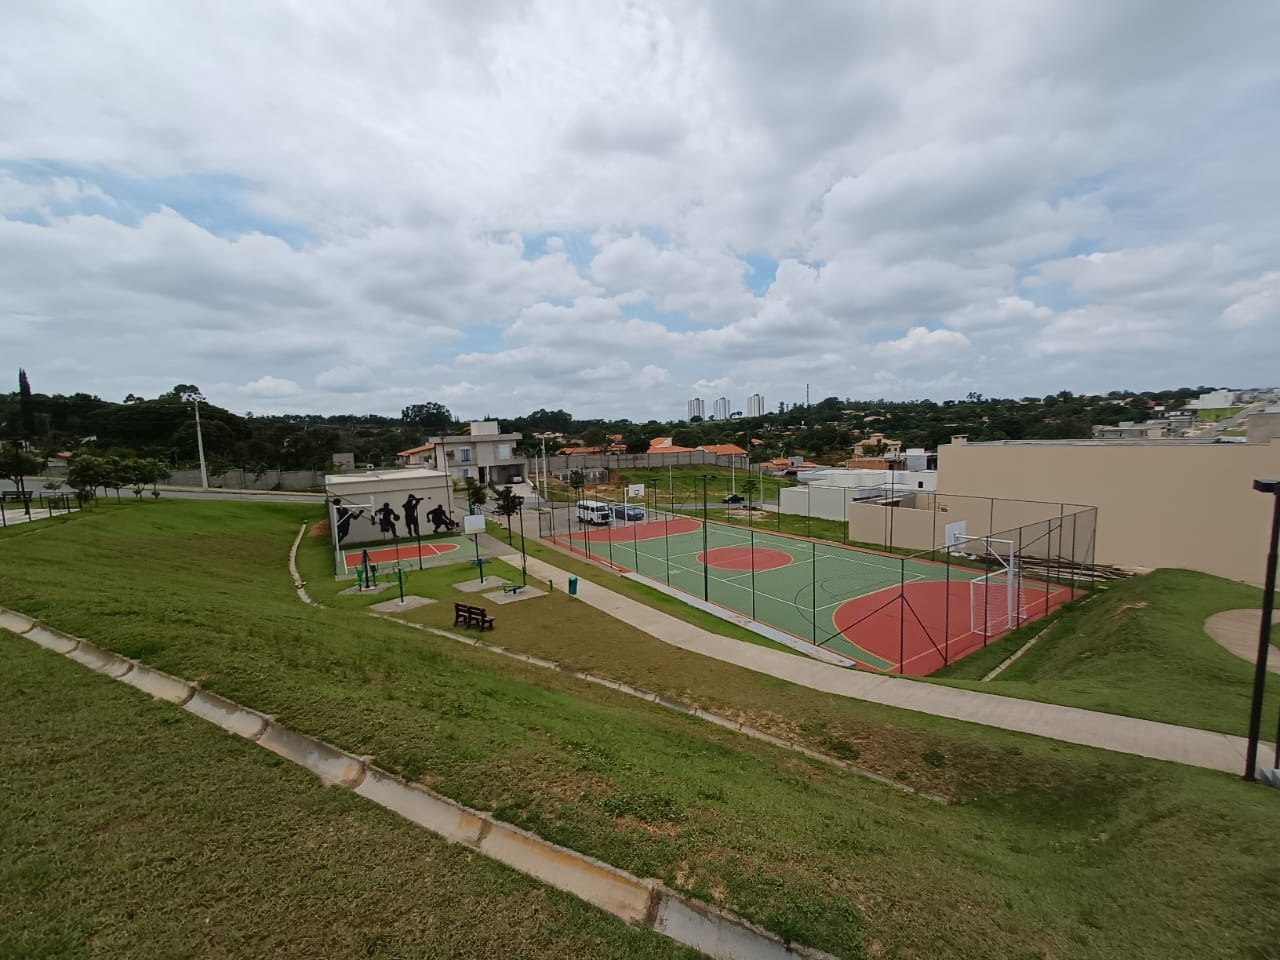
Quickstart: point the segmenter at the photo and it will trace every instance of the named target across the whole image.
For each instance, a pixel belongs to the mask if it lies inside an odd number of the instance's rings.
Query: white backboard
[[[469,535],[484,533],[486,529],[485,518],[481,515],[468,514],[463,516],[463,533]]]
[[[627,489],[627,497],[642,499],[645,497],[645,486],[642,482],[641,484],[630,484]]]
[[[946,524],[944,530],[945,544],[948,549],[953,548],[963,543],[966,536],[966,521],[960,520]]]

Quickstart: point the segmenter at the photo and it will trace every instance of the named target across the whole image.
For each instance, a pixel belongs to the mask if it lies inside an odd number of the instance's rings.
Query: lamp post
[[[708,481],[715,478],[705,474],[700,477],[703,487],[703,554],[704,576],[704,600],[709,600],[709,568],[708,545]]]
[[[1267,659],[1269,650],[1277,572],[1277,545],[1280,540],[1280,480],[1253,480],[1253,490],[1273,495],[1273,513],[1266,567],[1262,614],[1259,637],[1259,647],[1256,659],[1244,780],[1254,780],[1265,687]]]

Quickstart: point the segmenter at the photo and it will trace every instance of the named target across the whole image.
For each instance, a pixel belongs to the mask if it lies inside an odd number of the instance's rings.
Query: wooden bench
[[[31,502],[34,496],[34,491],[21,491],[14,490],[10,491],[0,491],[0,497],[4,502],[23,503],[27,503]]]
[[[503,586],[503,594],[517,594],[524,589],[524,584],[510,584]]]
[[[488,615],[484,608],[461,603],[455,602],[455,617],[454,626],[460,626],[475,627],[481,630],[494,628],[495,621],[493,617]]]

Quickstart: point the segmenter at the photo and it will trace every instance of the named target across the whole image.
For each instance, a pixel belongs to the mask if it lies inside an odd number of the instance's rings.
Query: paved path
[[[1215,614],[1205,621],[1204,629],[1209,636],[1230,652],[1254,665],[1257,658],[1261,609],[1236,609]],[[1280,675],[1280,648],[1273,647],[1268,656],[1267,671]],[[1273,623],[1280,623],[1280,612],[1273,614]]]
[[[714,634],[594,583],[580,579],[578,596],[591,606],[632,625],[665,643],[817,690],[899,708],[1046,737],[1062,741],[1238,774],[1244,770],[1245,738],[1140,719],[953,688],[908,679],[841,668]],[[568,574],[548,563],[528,557],[529,575],[552,580],[566,590]],[[520,566],[520,556],[508,554],[501,558]]]

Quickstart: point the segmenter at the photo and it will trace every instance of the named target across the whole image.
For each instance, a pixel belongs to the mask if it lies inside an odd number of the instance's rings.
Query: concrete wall
[[[1237,444],[1105,441],[971,444],[957,441],[939,450],[939,489],[948,493],[1084,503],[1098,506],[1096,562],[1126,566],[1188,568],[1257,584],[1263,579],[1273,497],[1251,491],[1253,479],[1280,477],[1280,442]]]
[[[780,513],[802,516],[809,516],[843,522],[847,517],[847,509],[855,491],[847,487],[811,484],[780,489]]]
[[[1280,413],[1264,411],[1265,412],[1251,414],[1246,419],[1246,426],[1247,442],[1252,443],[1267,443],[1280,438]]]
[[[305,470],[289,471],[269,470],[257,478],[252,471],[237,469],[229,469],[224,475],[209,475],[209,487],[218,488],[260,490],[299,490],[318,489],[323,486],[325,474],[319,471]],[[201,487],[199,469],[173,471],[166,485]]]

